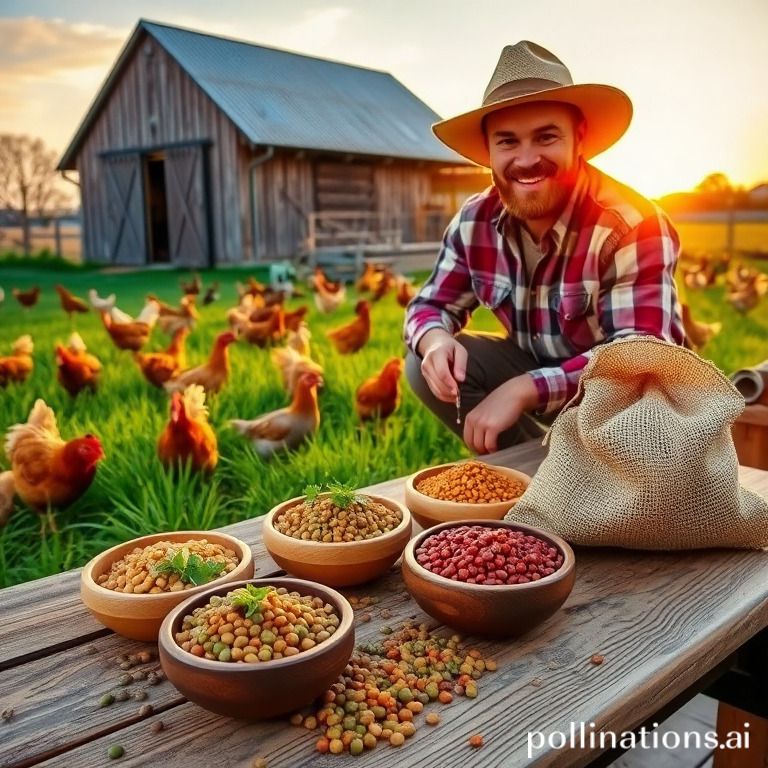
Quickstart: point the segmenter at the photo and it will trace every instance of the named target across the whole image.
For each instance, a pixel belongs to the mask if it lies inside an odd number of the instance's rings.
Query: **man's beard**
[[[519,220],[526,221],[558,216],[566,203],[575,185],[577,170],[577,164],[563,173],[557,174],[557,166],[545,159],[535,167],[524,171],[511,167],[504,168],[504,177],[500,178],[492,169],[492,178],[505,208],[510,215]],[[518,191],[513,178],[535,178],[541,176],[547,176],[546,189],[528,192]]]

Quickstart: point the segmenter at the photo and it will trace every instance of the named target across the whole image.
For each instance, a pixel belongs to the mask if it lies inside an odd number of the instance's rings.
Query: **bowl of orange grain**
[[[524,493],[531,481],[530,476],[516,469],[491,465],[475,460],[449,463],[420,470],[406,480],[405,489],[405,503],[417,523],[424,529],[442,523],[470,519],[502,519]]]

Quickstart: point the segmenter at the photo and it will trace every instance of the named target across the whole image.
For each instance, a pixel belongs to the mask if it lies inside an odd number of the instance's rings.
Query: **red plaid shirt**
[[[514,342],[530,353],[542,366],[530,372],[539,393],[539,414],[556,410],[575,394],[580,374],[596,345],[627,335],[645,334],[678,344],[686,343],[673,275],[679,250],[679,237],[662,209],[586,163],[582,163],[576,185],[562,214],[540,243],[545,257],[539,261],[532,275],[526,279],[523,255],[505,235],[507,214],[494,186],[468,199],[446,230],[438,260],[432,275],[408,307],[405,324],[405,341],[414,352],[422,335],[432,328],[442,328],[454,335],[465,326],[472,311],[481,303],[492,310]]]

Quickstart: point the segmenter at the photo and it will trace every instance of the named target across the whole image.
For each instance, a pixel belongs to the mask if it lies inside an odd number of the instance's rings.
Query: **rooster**
[[[179,309],[172,309],[172,311],[165,311],[161,309],[158,321],[159,326],[164,333],[173,336],[180,328],[185,327],[190,331],[194,329],[199,318],[199,314],[195,305],[196,299],[195,294],[187,294],[181,298]]]
[[[182,326],[174,334],[170,344],[165,352],[142,353],[137,351],[134,356],[145,379],[154,386],[160,388],[186,366],[185,342],[189,332],[188,328]]]
[[[13,287],[12,291],[13,295],[22,307],[26,309],[30,308],[37,303],[40,295],[40,290],[39,286],[35,286],[27,291],[25,291]]]
[[[399,379],[403,369],[403,360],[399,358],[393,358],[387,362],[380,373],[365,380],[358,389],[355,396],[355,409],[361,421],[377,418],[384,419],[391,415],[399,405],[400,399]]]
[[[86,387],[95,393],[101,372],[102,366],[99,360],[88,352],[84,343],[79,334],[73,333],[66,347],[58,344],[55,348],[55,354],[58,370],[56,378],[71,397],[75,397]]]
[[[404,276],[401,275],[396,278],[398,283],[396,296],[398,304],[402,307],[406,308],[417,292],[415,288]]]
[[[181,372],[173,379],[164,383],[164,388],[169,392],[182,391],[192,384],[200,384],[208,394],[216,393],[224,386],[228,379],[230,370],[228,346],[237,340],[235,334],[229,330],[218,335],[207,363]]]
[[[168,469],[189,462],[193,470],[200,472],[212,472],[218,461],[217,438],[208,421],[208,409],[205,405],[205,389],[198,384],[192,384],[182,392],[174,391],[171,398],[170,419],[159,439],[157,448],[160,461]]]
[[[370,308],[367,300],[359,300],[354,308],[358,318],[345,325],[325,332],[340,354],[350,354],[358,351],[366,344],[370,337],[371,326],[370,317]]]
[[[12,426],[6,435],[5,450],[11,465],[11,470],[0,475],[0,488],[7,488],[10,483],[8,476],[12,477],[14,491],[28,506],[46,515],[41,524],[41,535],[45,532],[46,520],[53,531],[58,530],[50,508],[65,507],[77,500],[89,487],[93,480],[98,462],[104,459],[103,448],[98,438],[90,434],[65,442],[60,435],[54,412],[41,398],[34,403],[28,422]],[[7,502],[7,490],[0,498],[6,499],[0,509],[0,519],[7,519],[11,508]]]
[[[135,320],[130,316],[115,307],[108,311],[101,311],[101,316],[103,324],[113,342],[119,349],[137,351],[146,344],[159,315],[159,306],[155,300],[149,300]]]
[[[59,295],[62,308],[69,316],[71,321],[74,313],[89,313],[89,305],[85,300],[74,295],[61,284],[55,284],[55,289]]]
[[[317,387],[322,384],[322,380],[317,374],[309,372],[302,375],[299,379],[290,405],[264,415],[254,420],[233,420],[229,423],[241,434],[248,438],[262,458],[267,459],[277,452],[297,447],[319,428],[320,416],[317,397]]]
[[[0,357],[0,387],[5,387],[10,382],[23,383],[33,370],[34,362],[32,357],[34,346],[31,335],[24,335],[15,340],[12,345],[12,352],[11,356]]]
[[[92,307],[99,312],[110,312],[115,307],[116,301],[116,295],[113,293],[105,298],[100,297],[95,289],[90,289],[88,292],[88,296]]]

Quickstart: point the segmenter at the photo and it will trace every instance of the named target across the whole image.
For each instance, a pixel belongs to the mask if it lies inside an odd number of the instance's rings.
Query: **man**
[[[625,93],[608,85],[574,85],[567,67],[544,47],[524,41],[504,48],[479,109],[433,125],[433,132],[447,145],[478,164],[491,167],[493,186],[467,200],[447,229],[435,270],[408,308],[404,335],[410,351],[406,363],[407,378],[417,395],[477,453],[488,453],[541,434],[564,404],[576,393],[580,374],[595,346],[626,335],[647,334],[681,345],[685,340],[673,276],[680,242],[668,218],[657,206],[585,162],[617,142],[629,126],[633,106]],[[491,309],[507,331],[507,336],[461,333],[472,311],[481,304]]]

